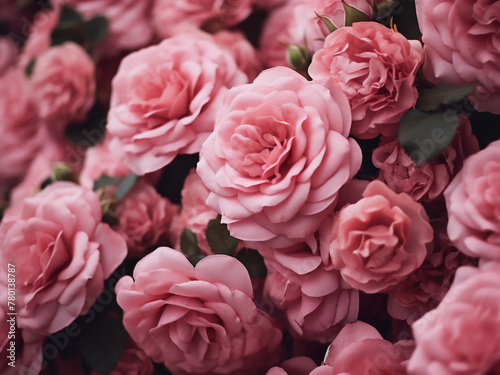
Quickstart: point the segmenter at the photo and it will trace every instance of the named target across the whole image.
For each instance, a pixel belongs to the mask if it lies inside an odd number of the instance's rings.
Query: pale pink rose
[[[422,206],[405,193],[396,194],[386,185],[379,181],[372,181],[363,193],[363,198],[356,203],[343,207],[334,221],[332,240],[330,247],[330,254],[333,266],[340,271],[343,278],[353,287],[366,293],[377,293],[386,291],[403,280],[412,272],[421,266],[427,254],[427,247],[431,248],[433,237],[433,230],[429,223],[429,219]]]
[[[278,366],[271,368],[265,375],[308,375],[311,371],[317,367],[315,363],[311,358],[307,357],[294,357],[284,361]]]
[[[300,252],[278,256],[279,261],[266,258],[266,264],[268,271],[264,293],[280,310],[284,310],[287,323],[290,327],[293,334],[310,341],[318,341],[324,343],[329,343],[346,323],[355,321],[357,318],[359,303],[358,291],[353,289],[344,281],[337,270],[328,268],[323,265],[319,256],[311,255],[308,250]]]
[[[72,42],[67,42],[62,45],[51,47],[37,58],[31,78],[34,94],[38,105],[40,117],[48,123],[57,132],[61,131],[64,126],[73,122],[80,122],[84,120],[94,101],[96,87],[95,82],[95,65],[83,48]]]
[[[26,199],[19,211],[4,217],[0,225],[0,258],[4,264],[14,264],[16,268],[16,306],[18,326],[23,329],[30,329],[44,335],[56,332],[65,327],[90,308],[104,287],[104,281],[126,257],[126,242],[106,224],[101,222],[102,215],[99,199],[95,192],[70,182],[54,182],[37,195]],[[7,279],[6,275],[1,281],[4,288]]]
[[[114,54],[122,50],[134,50],[146,46],[153,38],[154,32],[151,20],[152,0],[60,0],[60,2],[66,3],[74,7],[87,19],[97,16],[102,16],[106,17],[109,27],[109,33],[102,47],[102,52],[106,54]]]
[[[124,164],[123,159],[119,158],[110,151],[109,146],[110,137],[105,135],[103,142],[87,149],[85,153],[85,157],[82,170],[79,177],[80,184],[92,189],[95,182],[104,175],[111,177],[124,177],[131,173],[130,169]]]
[[[330,76],[337,80],[347,96],[351,105],[353,122],[351,134],[357,137],[365,139],[374,138],[379,135],[397,135],[397,124],[404,114],[415,105],[418,96],[418,92],[414,85],[415,78],[423,57],[421,43],[415,40],[408,41],[402,34],[375,22],[357,22],[351,27],[346,27],[339,29],[328,36],[325,41],[323,48],[314,55],[309,70],[309,75],[316,81]]]
[[[256,50],[241,32],[235,31],[222,30],[213,35],[215,41],[219,46],[228,50],[233,56],[240,70],[242,70],[247,76],[250,82],[254,80],[263,69]]]
[[[359,321],[345,326],[329,347],[325,358],[324,363],[331,368],[329,374],[334,375],[340,374],[345,375],[358,375],[362,374],[379,375],[406,375],[406,362],[412,350],[412,342],[406,340],[400,341],[395,344],[385,340],[382,337],[375,328],[363,322]]]
[[[206,239],[205,231],[209,221],[217,218],[218,213],[208,206],[206,202],[210,192],[203,183],[197,173],[193,168],[185,179],[184,186],[181,192],[181,210],[179,214],[174,217],[171,229],[171,238],[175,248],[180,250],[180,238],[183,230],[186,228],[190,229],[197,237],[198,245],[202,253],[208,255],[213,253]]]
[[[500,89],[500,35],[498,31],[500,19],[500,3],[493,0],[415,0],[418,21],[424,44],[425,60],[423,68],[423,72],[426,78],[434,83],[444,82],[456,85],[474,82],[481,84],[482,88],[471,95],[472,103],[477,107],[481,107],[483,90],[493,91]],[[500,110],[498,106],[487,106],[493,112],[499,114]]]
[[[377,148],[373,150],[372,161],[375,167],[380,169],[378,178],[383,181],[393,190],[398,193],[403,192],[411,196],[414,200],[419,201],[429,202],[441,197],[443,192],[461,168],[465,158],[479,150],[477,138],[472,134],[469,120],[464,115],[459,115],[460,126],[451,144],[447,146],[439,156],[425,162],[419,167],[415,163],[405,151],[396,137],[382,137],[381,142]],[[426,144],[422,143],[429,151],[436,146],[438,140],[444,141],[438,138],[434,140],[429,138]]]
[[[268,67],[281,66],[289,66],[286,55],[286,47],[290,45],[298,45],[304,48],[312,55],[323,47],[324,40],[330,33],[324,23],[318,16],[327,17],[336,27],[343,27],[345,23],[345,12],[342,0],[296,0],[287,2],[282,6],[271,11],[264,24],[260,38],[259,49],[262,55],[262,60]],[[373,12],[370,0],[346,0],[347,4],[363,12],[369,17],[373,17]]]
[[[41,148],[44,141],[42,129],[43,125],[37,115],[37,108],[30,85],[22,69],[12,68],[0,78],[0,132],[0,193],[3,195],[22,180],[24,175],[28,169],[32,160]]]
[[[495,141],[486,148],[467,158],[462,169],[449,185],[444,194],[449,217],[448,228],[448,234],[450,239],[459,250],[472,257],[479,257],[485,261],[500,261],[500,203],[498,199],[500,192],[500,141]]]
[[[481,270],[470,267],[462,267],[457,270],[454,282],[449,291],[439,306],[425,315],[412,325],[413,332],[416,343],[416,348],[409,361],[408,368],[408,373],[412,375],[475,375],[498,374],[500,363],[500,275],[497,268],[493,270]]]
[[[111,151],[124,159],[125,164],[135,173],[140,175],[160,169],[171,162],[177,154],[190,154],[199,152],[202,144],[214,128],[215,116],[224,95],[230,87],[247,82],[247,77],[237,66],[232,55],[217,45],[214,41],[199,37],[197,33],[185,33],[165,40],[160,44],[134,52],[123,59],[117,74],[113,80],[113,88],[107,129],[112,137],[110,147]]]
[[[253,301],[253,291],[249,275],[244,266],[233,257],[222,255],[206,256],[194,268],[182,253],[172,249],[161,247],[140,260],[134,269],[133,278],[126,276],[119,280],[116,287],[118,303],[124,311],[124,325],[131,336],[146,354],[156,362],[163,362],[167,368],[175,374],[260,374],[279,360],[282,331],[275,326],[272,318],[257,308]]]
[[[128,257],[142,257],[147,251],[162,245],[168,244],[168,234],[173,217],[178,212],[178,207],[165,198],[158,194],[154,187],[141,179],[135,185],[119,203],[116,210],[116,214],[119,222],[114,228],[127,242],[128,252]]]
[[[263,71],[251,84],[233,88],[226,96],[219,112],[215,129],[203,146],[197,171],[210,192],[207,204],[222,215],[222,221],[227,224],[232,236],[249,242],[260,242],[267,246],[281,248],[305,241],[309,243],[323,220],[333,209],[338,197],[338,190],[353,177],[360,167],[361,157],[360,148],[353,139],[347,138],[350,128],[350,113],[348,103],[342,91],[333,80],[327,80],[321,85],[308,81],[299,74],[288,68],[279,67]]]
[[[15,45],[14,41],[6,37],[0,37],[0,77],[7,72],[8,68],[10,68],[16,62],[18,53],[16,43]]]
[[[254,0],[187,0],[183,1],[171,0],[153,0],[153,22],[159,35],[164,38],[169,37],[182,30],[189,29],[196,29],[204,27],[209,29],[216,25],[220,24],[226,27],[235,25],[244,20],[251,13]]]

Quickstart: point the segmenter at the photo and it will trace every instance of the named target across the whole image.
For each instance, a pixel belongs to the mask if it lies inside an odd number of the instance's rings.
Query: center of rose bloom
[[[259,116],[254,120],[255,124],[243,124],[237,127],[234,134],[231,138],[230,142],[234,157],[228,158],[228,163],[237,170],[245,173],[251,177],[261,177],[265,179],[280,179],[283,173],[286,172],[283,168],[291,149],[294,137],[290,137],[293,127],[286,122],[278,120],[271,116]]]

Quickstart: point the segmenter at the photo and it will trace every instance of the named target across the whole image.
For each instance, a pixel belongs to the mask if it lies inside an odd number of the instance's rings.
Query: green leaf
[[[108,374],[116,365],[122,356],[125,349],[126,340],[128,335],[123,325],[120,317],[100,314],[96,318],[86,329],[82,330],[81,336],[79,341],[82,357],[89,366],[94,370],[103,374]]]
[[[98,16],[84,22],[83,26],[93,45],[95,45],[101,42],[105,39],[108,34],[108,20],[103,16]]]
[[[267,269],[265,265],[263,257],[261,256],[259,252],[253,249],[241,249],[235,257],[245,266],[248,271],[251,278],[265,278],[267,274]]]
[[[216,254],[220,254],[233,255],[237,248],[239,241],[231,236],[228,229],[226,224],[221,224],[221,214],[216,218],[218,219],[213,219],[208,222],[205,232],[207,241],[212,251]]]
[[[34,68],[36,63],[36,58],[32,58],[27,66],[25,70],[25,73],[28,78],[30,78],[33,73]]]
[[[59,18],[59,20],[56,27],[61,28],[65,28],[73,25],[82,23],[83,22],[83,18],[81,14],[74,8],[67,5],[63,5],[61,8],[61,12]]]
[[[359,10],[349,5],[343,0],[342,1],[342,2],[345,12],[345,26],[352,26],[352,24],[356,22],[367,21],[371,21],[371,20],[370,16]]]
[[[329,18],[324,16],[319,15],[317,12],[315,12],[316,16],[323,22],[330,32],[331,33],[338,29],[337,28]]]
[[[97,190],[105,186],[109,186],[117,184],[122,178],[123,177],[111,177],[106,175],[102,175],[99,179],[94,182],[94,185],[93,190]]]
[[[132,173],[128,175],[120,182],[116,191],[115,196],[117,200],[121,200],[134,186],[138,180],[139,178],[138,176]]]
[[[460,101],[474,90],[479,84],[474,83],[458,86],[442,83],[431,89],[422,89],[419,93],[419,97],[416,104],[416,108],[423,111],[430,111],[438,109],[442,105],[451,104]]]
[[[189,256],[201,254],[196,235],[189,228],[185,228],[182,233],[180,239],[180,244],[181,250],[185,255]]]
[[[419,167],[425,162],[432,159],[440,154],[453,139],[459,124],[459,119],[457,113],[451,110],[436,112],[423,112],[419,110],[411,110],[404,116],[400,122],[398,132],[399,142],[406,152]]]

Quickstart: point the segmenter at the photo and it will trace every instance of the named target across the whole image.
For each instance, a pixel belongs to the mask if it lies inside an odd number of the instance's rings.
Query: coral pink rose
[[[62,45],[51,47],[37,58],[31,78],[34,92],[38,105],[40,117],[48,122],[50,128],[55,127],[56,132],[62,131],[61,127],[73,122],[80,122],[84,120],[94,101],[96,87],[95,82],[95,65],[84,49],[72,42],[67,42]]]
[[[151,23],[152,0],[140,0],[142,1],[131,0],[61,0],[60,3],[66,3],[76,8],[85,18],[89,19],[96,16],[104,16],[108,20],[109,28],[109,33],[104,43],[102,50],[107,54],[113,54],[121,50],[133,50],[147,45],[153,37],[154,33],[153,27]]]
[[[485,90],[491,92],[500,89],[500,34],[498,30],[500,26],[500,3],[492,0],[415,0],[419,26],[422,33],[422,39],[424,43],[425,61],[423,68],[423,72],[426,78],[434,83],[444,82],[456,85],[460,85],[473,82],[479,83],[484,86],[471,95],[472,103],[477,107],[482,107],[482,100],[490,101],[489,95],[484,99]],[[499,106],[488,105],[488,109],[500,115]],[[496,98],[498,103],[498,92]]]
[[[360,148],[354,140],[347,138],[350,128],[350,113],[348,103],[341,89],[331,79],[321,85],[308,81],[299,74],[287,68],[277,67],[263,72],[250,84],[236,87],[229,91],[219,112],[215,130],[203,145],[197,171],[210,192],[207,204],[222,215],[222,221],[227,224],[231,235],[242,240],[262,243],[268,246],[280,248],[304,241],[310,242],[323,219],[334,209],[338,196],[338,190],[353,177],[360,167],[361,157]]]
[[[372,22],[357,22],[351,27],[345,27],[337,30],[326,38],[323,48],[314,55],[309,70],[310,75],[315,81],[327,77],[332,77],[336,79],[348,97],[352,110],[353,121],[351,134],[362,139],[374,138],[380,134],[387,135],[397,135],[397,124],[404,114],[415,105],[418,95],[417,90],[414,86],[415,77],[423,57],[421,43],[415,40],[409,41],[401,34],[380,24]]]
[[[463,168],[451,183],[444,193],[449,217],[448,228],[448,234],[450,239],[459,250],[472,257],[479,257],[486,261],[500,261],[500,218],[499,214],[500,204],[498,197],[500,193],[500,141],[495,141],[484,149],[466,159]]]
[[[477,138],[472,134],[469,120],[464,115],[459,115],[460,126],[451,144],[447,146],[439,156],[423,163],[419,168],[400,144],[396,137],[382,137],[381,142],[371,155],[374,166],[380,169],[378,178],[383,181],[393,190],[398,193],[403,192],[408,194],[415,200],[429,202],[440,197],[450,182],[462,167],[464,159],[479,150]]]
[[[214,41],[199,37],[197,33],[185,33],[165,40],[160,44],[137,51],[124,58],[113,81],[113,88],[107,128],[112,138],[110,145],[111,151],[123,158],[126,165],[135,173],[141,175],[158,170],[171,162],[177,154],[192,154],[200,151],[201,145],[213,130],[216,112],[229,87],[247,82],[247,77],[237,66],[232,55],[227,51],[219,47]]]
[[[268,270],[265,287],[265,293],[279,309],[284,310],[288,324],[295,335],[310,341],[318,341],[324,343],[329,343],[346,323],[355,321],[357,318],[359,302],[358,291],[353,289],[344,281],[337,270],[329,269],[322,264],[319,256],[312,255],[307,250],[293,254],[279,255],[279,261],[265,259]]]
[[[154,0],[153,15],[153,20],[157,33],[164,38],[169,37],[182,30],[191,28],[195,29],[203,27],[210,29],[213,24],[221,24],[224,26],[233,26],[244,20],[251,13],[254,0],[187,0],[180,2],[176,0]]]
[[[454,282],[449,291],[439,306],[414,323],[412,327],[416,343],[416,348],[409,361],[408,370],[409,375],[474,375],[497,374],[500,367],[500,274],[497,269],[493,270],[481,270],[470,267],[463,267],[457,270]]]
[[[152,185],[140,180],[127,194],[119,203],[116,212],[119,223],[113,228],[126,240],[128,249],[128,256],[133,257],[142,257],[147,251],[162,245],[168,244],[168,234],[171,222],[178,210],[177,206],[173,204],[166,198],[159,195]]]
[[[202,253],[208,255],[213,253],[206,239],[205,231],[209,221],[217,218],[218,213],[208,206],[206,202],[210,192],[203,183],[201,179],[193,168],[185,180],[184,186],[181,192],[182,197],[181,204],[181,212],[173,220],[171,230],[172,242],[176,249],[180,249],[180,238],[183,230],[187,228],[193,232],[197,237],[198,245]]]
[[[259,46],[262,56],[262,61],[270,67],[279,66],[288,66],[286,47],[290,45],[297,45],[303,47],[312,55],[323,47],[324,39],[330,32],[318,15],[328,19],[338,27],[343,27],[345,23],[345,9],[342,0],[296,0],[287,2],[283,6],[273,10],[265,21],[260,38]],[[373,9],[370,0],[347,0],[345,3],[365,13],[368,18],[373,18]]]
[[[24,329],[30,329],[46,335],[56,332],[65,327],[90,308],[104,287],[104,281],[126,257],[126,242],[106,224],[101,222],[102,214],[98,196],[91,190],[69,182],[54,182],[37,195],[25,200],[20,210],[4,217],[0,225],[0,258],[4,264],[14,264],[16,269],[16,306],[18,326]],[[8,279],[4,276],[2,284]]]
[[[182,253],[172,249],[161,247],[139,261],[134,270],[133,278],[126,276],[119,280],[116,287],[118,303],[124,311],[124,325],[131,336],[146,354],[156,362],[163,362],[167,368],[175,374],[260,374],[278,361],[280,353],[281,333],[269,316],[257,308],[253,301],[253,291],[249,275],[244,266],[234,258],[223,255],[206,256],[194,268]]]
[[[400,341],[395,344],[385,340],[382,337],[375,328],[363,322],[359,321],[354,323],[346,325],[332,343],[328,349],[324,363],[332,369],[324,374],[338,375],[358,375],[362,374],[379,375],[406,375],[406,363],[413,349],[413,342],[406,340]]]
[[[340,211],[333,225],[333,235],[330,247],[330,254],[333,266],[340,270],[342,277],[353,287],[366,293],[377,293],[386,291],[404,279],[412,272],[421,266],[433,239],[433,230],[429,223],[429,219],[422,206],[405,193],[396,194],[386,185],[379,181],[372,181],[362,194],[364,198],[353,204],[344,206]]]
[[[32,160],[41,148],[44,141],[43,133],[41,129],[43,125],[37,116],[37,110],[36,103],[33,97],[30,85],[22,69],[11,69],[0,78],[0,93],[0,130],[1,134],[0,141],[0,195],[3,195],[23,179],[24,175],[28,169]]]

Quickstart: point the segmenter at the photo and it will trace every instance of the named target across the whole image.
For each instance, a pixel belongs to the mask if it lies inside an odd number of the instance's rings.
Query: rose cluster
[[[36,3],[7,0],[0,4],[0,316],[0,373],[10,375],[64,374],[281,375],[500,375],[500,2],[488,0],[417,0],[413,3],[378,0],[49,0]]]

